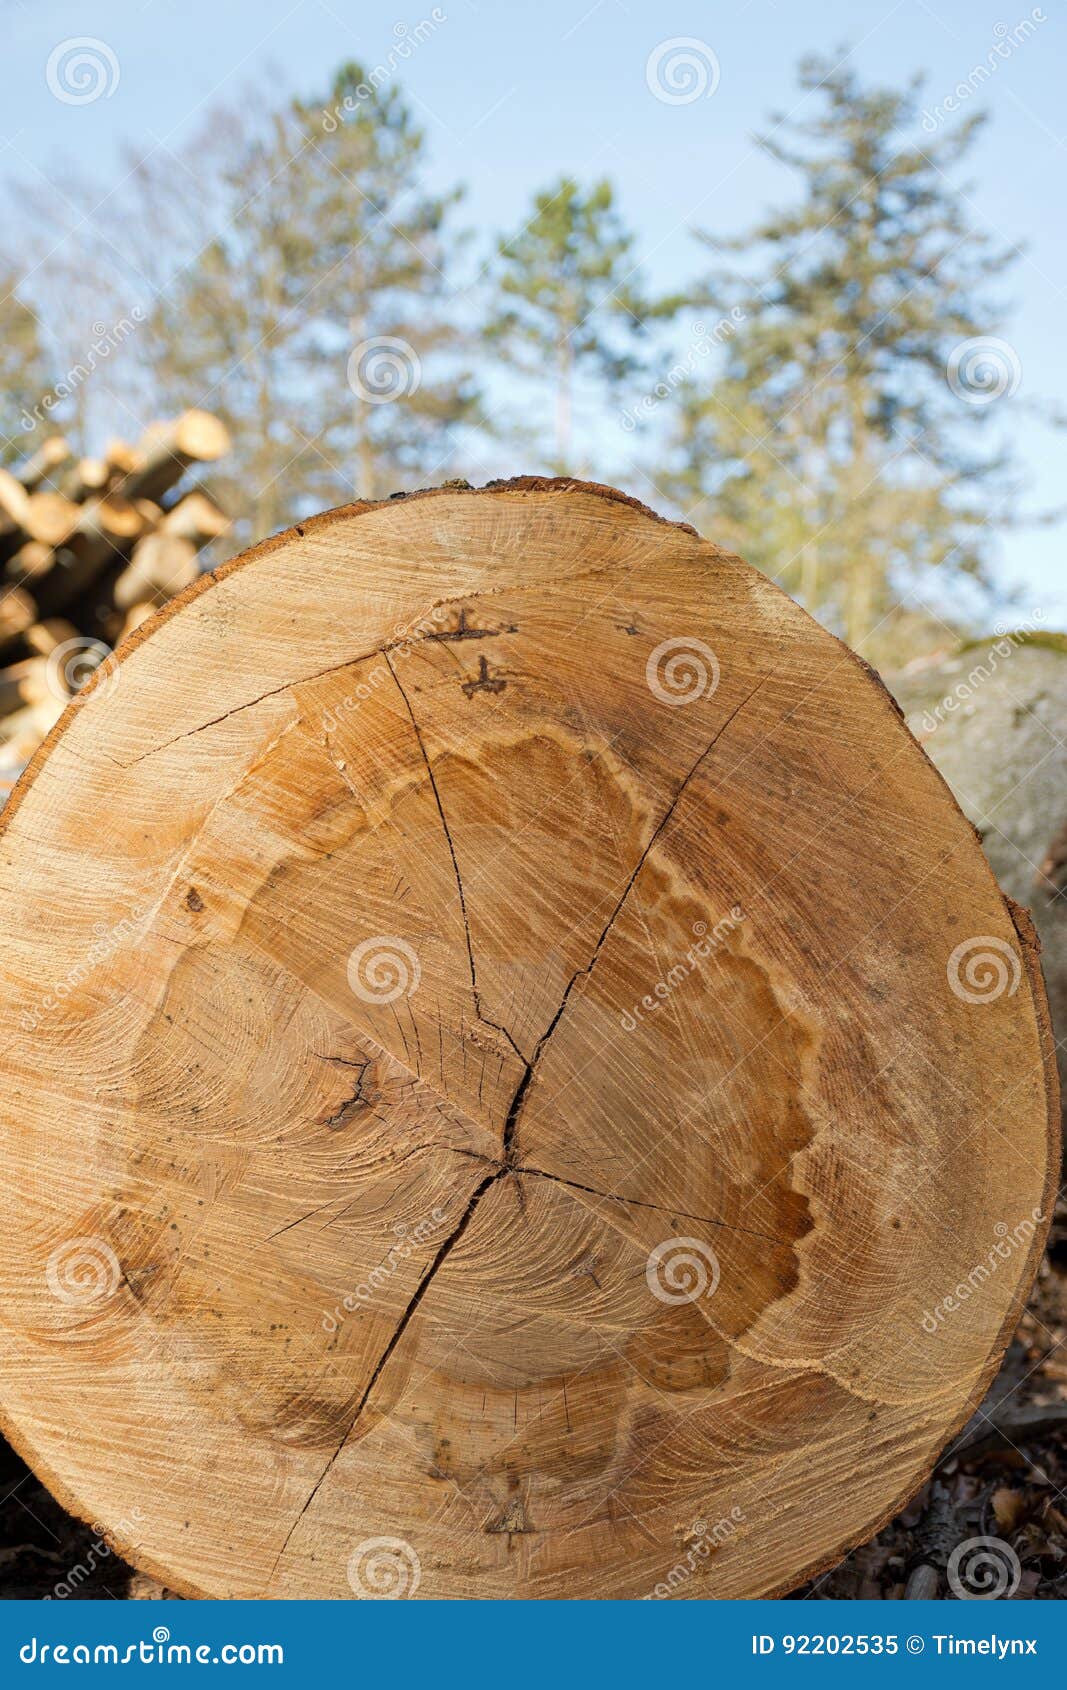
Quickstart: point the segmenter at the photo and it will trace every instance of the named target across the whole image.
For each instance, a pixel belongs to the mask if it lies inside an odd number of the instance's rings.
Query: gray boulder
[[[923,663],[885,677],[911,729],[946,780],[965,814],[975,824],[992,868],[1005,892],[1031,910],[1042,944],[1042,960],[1057,1041],[1061,1084],[1067,1101],[1067,865],[1067,636],[1016,632],[966,646],[951,657]]]

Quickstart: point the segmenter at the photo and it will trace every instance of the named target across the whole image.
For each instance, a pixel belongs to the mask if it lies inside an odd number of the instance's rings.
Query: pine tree
[[[234,436],[234,450],[217,490],[235,512],[251,512],[238,538],[258,538],[310,511],[354,497],[381,497],[417,479],[437,479],[455,444],[454,428],[471,414],[475,396],[450,319],[451,267],[458,243],[451,226],[457,195],[424,191],[425,139],[396,88],[368,83],[358,64],[344,66],[322,102],[299,101],[264,117],[248,105],[215,114],[176,172],[170,159],[148,159],[134,173],[129,226],[139,233],[134,264],[158,297],[137,345],[155,406],[202,405],[221,414]]]
[[[316,345],[322,391],[331,391],[335,377],[334,346],[347,354],[348,384],[335,415],[328,415],[321,442],[326,453],[351,466],[356,487],[363,497],[380,497],[421,478],[438,480],[456,442],[456,427],[473,418],[477,394],[464,357],[468,349],[455,321],[453,269],[466,238],[452,230],[461,190],[431,195],[421,184],[426,167],[425,139],[400,94],[390,85],[375,91],[354,63],[338,74],[329,100],[339,122],[313,147],[326,155],[328,167],[311,169],[307,217],[312,245],[307,257],[322,273],[314,289],[324,336]]]
[[[494,294],[486,334],[498,346],[506,362],[540,385],[550,379],[555,395],[555,468],[562,473],[572,468],[575,375],[587,369],[610,394],[638,367],[633,345],[653,319],[670,314],[675,302],[644,298],[634,256],[634,239],[617,212],[612,184],[602,179],[585,192],[573,178],[566,176],[535,196],[532,213],[516,233],[500,240],[491,276]]]
[[[705,303],[741,318],[725,349],[721,377],[707,389],[687,388],[680,409],[676,488],[690,512],[796,593],[851,643],[883,656],[907,621],[906,596],[942,576],[987,581],[988,519],[1013,493],[1009,460],[985,445],[991,412],[952,373],[952,353],[962,342],[995,334],[995,312],[984,286],[1012,260],[972,226],[944,174],[968,152],[983,119],[976,115],[936,139],[907,140],[916,113],[919,82],[903,90],[862,87],[850,69],[812,57],[801,64],[800,85],[821,107],[800,123],[779,122],[763,145],[773,158],[799,173],[803,191],[796,207],[772,213],[737,241],[707,243],[744,256],[741,267],[712,274],[701,291]],[[976,379],[1013,387],[1018,375],[1011,349],[994,340]]]

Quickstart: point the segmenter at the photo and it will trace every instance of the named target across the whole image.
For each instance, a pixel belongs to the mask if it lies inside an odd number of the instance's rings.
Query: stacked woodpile
[[[221,458],[231,445],[225,425],[210,413],[191,409],[174,420],[152,424],[136,446],[114,439],[102,457],[75,457],[64,437],[50,436],[14,471],[0,471],[0,802],[78,688],[103,658],[149,615],[197,578],[204,565],[200,553],[227,530],[230,521],[203,489],[188,485],[190,471]]]

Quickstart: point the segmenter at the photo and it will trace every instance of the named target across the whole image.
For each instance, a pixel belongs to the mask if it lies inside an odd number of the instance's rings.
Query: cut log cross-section
[[[185,470],[192,464],[215,462],[229,450],[230,438],[224,424],[212,414],[197,409],[184,412],[175,422],[156,425],[147,432],[142,444],[139,461],[131,467],[119,484],[119,490],[129,499],[145,498],[157,500],[179,481]]]
[[[55,475],[71,458],[71,449],[66,439],[60,436],[49,436],[44,439],[33,453],[19,467],[18,478],[26,489],[32,491],[43,482],[51,480]]]
[[[22,543],[22,531],[29,512],[29,493],[19,480],[0,465],[0,555],[7,556]]]
[[[601,487],[527,480],[340,509],[274,538],[196,585],[95,673],[15,791],[0,840],[5,1059],[0,1087],[0,1301],[4,1315],[3,1425],[48,1484],[137,1564],[185,1594],[236,1597],[748,1597],[784,1591],[869,1535],[913,1490],[984,1392],[1021,1307],[1043,1239],[1058,1131],[1054,1061],[1031,926],[999,893],[972,831],[873,674],[759,574],[698,536]]]

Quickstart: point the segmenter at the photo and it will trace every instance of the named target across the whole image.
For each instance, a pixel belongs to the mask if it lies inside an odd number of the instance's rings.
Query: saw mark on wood
[[[491,675],[486,657],[482,655],[479,659],[478,677],[462,683],[462,690],[469,700],[477,692],[484,691],[494,694],[498,694],[504,691],[507,685],[506,679],[500,674]]]
[[[449,630],[434,630],[422,636],[426,641],[447,642],[491,638],[519,632],[518,625],[513,622],[496,629],[482,628],[470,626],[467,621],[467,608],[464,604],[460,609],[457,626]]]

